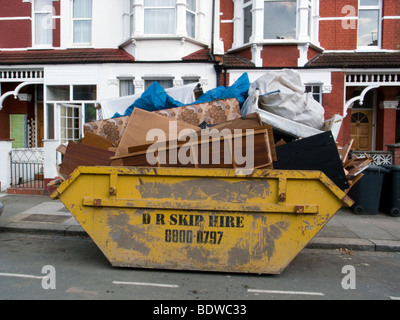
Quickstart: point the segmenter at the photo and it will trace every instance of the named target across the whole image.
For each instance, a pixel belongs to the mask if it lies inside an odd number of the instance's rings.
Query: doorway
[[[354,139],[353,149],[357,151],[368,151],[372,150],[372,140],[373,134],[372,136],[373,128],[373,110],[352,110],[351,125],[351,138]]]

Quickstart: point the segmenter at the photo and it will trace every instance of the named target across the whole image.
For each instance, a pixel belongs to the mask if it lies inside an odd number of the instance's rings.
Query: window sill
[[[204,42],[188,36],[170,35],[134,35],[134,36],[127,39],[121,43],[120,43],[119,47],[124,47],[132,43],[134,43],[138,41],[143,41],[162,40],[177,40],[182,42],[183,43],[188,42],[203,46],[208,44]]]
[[[372,46],[374,47],[370,46],[372,47],[359,47],[354,51],[357,52],[377,52],[384,51],[384,50],[377,46]]]
[[[308,45],[312,48],[322,52],[322,51],[326,50],[318,44],[308,41],[292,39],[276,39],[268,40],[264,39],[259,41],[251,42],[237,46],[227,51],[229,52],[233,52],[245,49],[253,46],[254,45],[263,45],[267,46],[270,45],[279,46],[300,45]]]
[[[44,46],[40,45],[42,46],[33,46],[29,48],[27,48],[28,52],[30,50],[52,50],[56,49],[52,46]]]

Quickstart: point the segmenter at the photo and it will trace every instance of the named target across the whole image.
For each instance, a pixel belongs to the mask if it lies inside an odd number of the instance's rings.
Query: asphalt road
[[[180,300],[197,301],[214,300],[237,301],[264,300],[297,300],[301,299],[328,300],[332,299],[339,300],[355,299],[364,300],[400,300],[400,253],[365,252],[342,250],[303,250],[286,270],[280,275],[257,275],[146,270],[113,268],[93,242],[86,238],[61,237],[7,233],[1,233],[0,238],[0,300],[16,299],[53,300],[150,300],[157,304],[164,300]]]

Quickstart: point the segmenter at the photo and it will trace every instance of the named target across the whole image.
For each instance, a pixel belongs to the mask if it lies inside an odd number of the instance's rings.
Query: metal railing
[[[43,189],[45,188],[44,177],[44,148],[33,148],[31,149],[13,149],[11,152],[11,186],[14,188],[30,188]]]

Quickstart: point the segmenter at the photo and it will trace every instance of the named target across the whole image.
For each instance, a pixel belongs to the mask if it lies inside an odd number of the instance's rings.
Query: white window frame
[[[245,26],[245,13],[244,15],[245,10],[249,7],[252,7],[253,9],[253,1],[251,0],[247,2],[244,1],[246,0],[243,0],[243,4],[242,8],[243,12],[243,44],[250,43],[253,35],[251,31],[251,33],[247,42],[246,43],[245,35],[246,37]],[[252,27],[252,31],[253,29],[253,16],[251,19]],[[252,8],[250,11],[252,15]]]
[[[358,40],[359,34],[358,36],[359,29],[357,29],[357,50],[362,51],[373,51],[381,48],[382,40],[382,15],[383,13],[382,0],[378,0],[378,5],[372,6],[362,6],[361,4],[361,0],[359,0],[358,13],[358,21],[360,21],[360,11],[374,10],[378,10],[379,11],[378,18],[378,28],[379,28],[377,36],[378,42],[376,46],[359,46],[358,41]],[[358,28],[359,27],[359,23],[357,27]]]
[[[194,1],[195,5],[195,11],[194,11],[189,8],[189,4],[188,6],[187,4],[186,15],[190,14],[194,16],[194,35],[190,35],[189,32],[187,22],[186,20],[186,26],[188,37],[196,38],[197,32],[197,9],[198,7],[197,0]],[[177,18],[179,18],[178,16]],[[187,21],[187,18],[186,19]]]
[[[296,21],[294,22],[296,29],[295,33],[295,37],[290,39],[282,38],[283,39],[279,38],[277,40],[289,40],[289,41],[293,40],[297,40],[299,36],[299,14],[298,10],[299,6],[299,0],[294,0],[296,1],[290,0],[264,0],[264,5],[265,7],[265,2],[295,2],[296,4],[296,11],[295,13],[296,17]],[[264,40],[275,40],[274,38],[265,38],[265,32],[263,36]],[[269,23],[264,20],[264,21],[263,27],[265,31],[265,23]]]
[[[129,38],[132,37],[135,31],[134,11],[134,0],[128,0],[129,2],[129,30],[128,35],[129,33]]]
[[[126,0],[126,8],[123,13],[124,27],[123,45],[130,43],[131,39],[139,41],[145,39],[185,39],[185,41],[198,44],[208,44],[209,40],[208,39],[207,28],[202,27],[207,23],[211,23],[211,18],[206,12],[206,10],[210,4],[205,0],[196,0],[196,11],[190,10],[187,0],[175,0],[174,8],[175,12],[174,31],[171,33],[164,33],[160,34],[145,32],[145,22],[146,18],[145,11],[157,7],[146,7],[144,1],[145,0],[133,0],[133,6],[132,10],[133,20],[133,33],[129,35],[130,29],[130,8],[128,11],[128,6],[130,6],[130,0]],[[188,31],[187,18],[188,13],[195,15],[195,33],[193,37]]]
[[[265,22],[264,7],[265,0],[251,0],[246,3],[242,0],[234,0],[234,41],[232,46],[232,50],[236,50],[254,44],[260,45],[277,44],[300,44],[311,43],[315,46],[319,47],[319,39],[318,35],[319,29],[319,0],[296,0],[296,37],[293,39],[264,39],[264,26]],[[251,5],[252,5],[252,22],[253,28],[249,43],[244,43],[244,8]]]
[[[174,79],[176,79],[172,76],[167,76],[147,76],[142,78],[144,81],[144,89],[147,90],[156,80],[162,87],[161,81],[170,81],[172,82],[172,86],[170,87],[169,88],[172,88],[174,87]],[[150,86],[149,83],[149,82],[151,82]],[[169,89],[167,88],[165,88],[163,89]]]
[[[75,46],[91,46],[93,41],[93,7],[94,3],[93,0],[88,0],[86,1],[91,1],[92,11],[92,16],[89,18],[75,18],[74,15],[74,1],[76,0],[71,0],[71,19],[72,23],[71,28],[72,30],[71,35],[72,39],[71,43]],[[89,21],[91,22],[90,35],[90,42],[75,42],[74,34],[75,26],[75,21]]]
[[[143,6],[143,12],[144,20],[143,18],[144,25],[143,29],[146,36],[159,35],[174,35],[176,34],[177,24],[177,11],[176,0],[174,6],[170,6],[146,7],[144,3]],[[146,22],[145,24],[146,16],[146,11],[157,10],[169,10],[173,9],[174,11],[175,16],[174,23],[173,28],[172,26],[173,32],[171,33],[150,33],[146,32]]]
[[[53,6],[49,6],[48,10],[42,10],[36,11],[35,8],[35,1],[37,0],[32,0],[32,43],[34,48],[53,48],[53,34],[54,26],[55,10]],[[51,40],[50,43],[45,44],[39,43],[37,43],[36,35],[37,21],[36,15],[38,15],[39,14],[50,14],[51,16],[51,23],[50,36]],[[51,3],[55,0],[52,0]]]
[[[133,77],[118,77],[119,85],[119,97],[123,97],[131,95],[134,95],[136,90],[135,85],[135,78]],[[131,94],[122,92],[123,87],[122,84],[124,82],[128,82],[132,84],[134,92]]]
[[[98,86],[95,84],[81,84],[77,83],[75,84],[63,84],[51,85],[49,84],[45,86],[44,95],[44,103],[43,101],[44,109],[44,127],[45,139],[49,139],[48,116],[48,111],[47,111],[50,106],[53,108],[53,114],[54,118],[52,132],[53,139],[58,140],[63,142],[61,143],[69,142],[61,139],[61,132],[62,128],[61,123],[61,105],[69,105],[77,108],[79,107],[80,122],[79,125],[79,136],[82,137],[84,136],[85,113],[85,105],[90,104],[96,106],[97,100],[74,100],[74,87],[79,86],[96,86],[96,90],[98,93]],[[47,86],[54,87],[69,87],[69,100],[49,100],[48,97]],[[96,113],[96,119],[98,119],[98,115]]]
[[[323,87],[322,83],[307,83],[304,85],[306,88],[306,93],[307,91],[307,87],[311,87],[311,89],[310,94],[311,92],[313,96],[316,101],[317,101],[314,96],[318,94],[319,98],[319,101],[318,101],[322,106],[323,104]],[[314,87],[318,87],[319,89],[319,93],[314,93]]]

